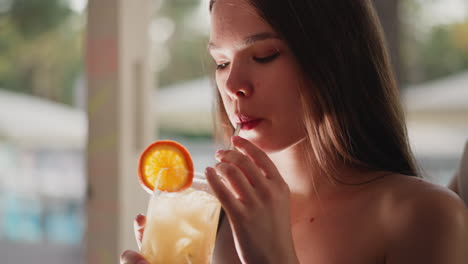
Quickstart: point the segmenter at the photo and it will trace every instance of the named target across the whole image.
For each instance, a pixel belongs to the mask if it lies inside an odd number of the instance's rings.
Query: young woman
[[[216,153],[218,164],[206,170],[207,179],[222,204],[227,216],[221,221],[214,253],[214,263],[289,263],[346,264],[409,263],[460,264],[468,262],[468,234],[467,211],[459,198],[447,189],[435,186],[419,178],[408,143],[398,92],[385,48],[381,30],[370,0],[349,0],[341,1],[319,0],[211,0],[211,30],[209,51],[216,63],[216,81],[219,100],[218,112],[225,138],[232,141],[236,150],[223,150]],[[122,259],[132,263],[142,257],[134,252],[125,252]],[[242,126],[240,137],[229,137],[239,122]],[[141,225],[144,216],[137,218]]]

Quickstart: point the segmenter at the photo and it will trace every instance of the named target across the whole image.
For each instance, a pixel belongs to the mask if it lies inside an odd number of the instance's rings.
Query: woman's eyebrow
[[[240,48],[245,48],[243,47],[251,45],[257,41],[261,41],[269,39],[281,39],[279,36],[273,33],[269,32],[263,32],[255,34],[245,37],[247,38],[244,38],[240,46]],[[210,41],[207,48],[209,50],[213,50],[220,49],[217,45]]]

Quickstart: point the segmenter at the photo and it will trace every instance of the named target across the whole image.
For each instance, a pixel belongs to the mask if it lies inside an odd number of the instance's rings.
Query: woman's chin
[[[248,134],[242,137],[248,140],[259,148],[263,151],[268,154],[272,154],[274,153],[283,151],[303,141],[306,137],[288,138],[274,138],[264,137],[257,135]]]

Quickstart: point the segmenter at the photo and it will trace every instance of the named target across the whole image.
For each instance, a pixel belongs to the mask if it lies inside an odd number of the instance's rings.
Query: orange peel
[[[161,191],[170,192],[175,192],[184,190],[192,185],[194,175],[193,171],[193,162],[190,154],[186,148],[178,142],[169,140],[161,140],[151,144],[144,150],[139,159],[138,166],[138,177],[142,186],[147,192],[152,193],[155,188]]]

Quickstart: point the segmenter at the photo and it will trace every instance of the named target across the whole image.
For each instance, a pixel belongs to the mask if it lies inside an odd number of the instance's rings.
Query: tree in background
[[[208,55],[207,49],[208,37],[208,27],[204,28],[198,28],[194,25],[201,23],[196,15],[200,8],[205,8],[208,12],[208,5],[204,6],[207,1],[195,0],[161,0],[160,7],[155,15],[155,19],[160,20],[163,18],[172,23],[173,30],[169,38],[162,45],[156,55],[160,58],[168,55],[165,65],[160,65],[157,70],[157,82],[159,87],[164,87],[173,83],[195,79],[207,75],[212,65],[212,61]],[[155,30],[163,30],[157,28]]]
[[[73,12],[65,1],[59,0],[10,0],[10,4],[0,14],[0,88],[34,95],[65,103],[71,104],[73,100],[73,86],[78,75],[82,70],[82,58],[83,16]]]
[[[464,23],[457,23],[446,25],[440,25],[433,28],[428,36],[428,40],[422,45],[421,56],[421,65],[424,71],[426,80],[439,78],[464,69],[468,69],[468,21]]]
[[[403,84],[414,84],[428,81],[456,73],[463,70],[468,69],[468,13],[465,21],[453,22],[442,24],[432,24],[430,11],[419,1],[415,0],[402,0],[401,13],[401,42],[402,76]],[[436,0],[432,2],[443,1],[441,0]]]
[[[27,39],[33,39],[39,35],[55,28],[61,24],[71,15],[71,11],[64,1],[56,0],[43,0],[39,1],[23,0],[16,0],[12,2],[9,14],[12,24],[14,24],[18,31]]]

